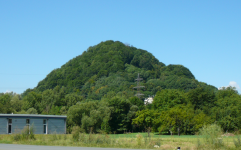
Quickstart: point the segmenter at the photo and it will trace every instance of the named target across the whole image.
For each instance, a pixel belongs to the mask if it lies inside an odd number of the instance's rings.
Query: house
[[[149,96],[148,98],[145,98],[144,103],[145,105],[149,104],[152,104],[153,100],[153,97]]]
[[[66,132],[66,122],[67,116],[53,115],[42,115],[24,114],[0,114],[0,134],[7,134],[18,133],[22,130],[27,126],[29,129],[32,125],[35,134],[54,134],[52,133],[61,134],[65,134]]]

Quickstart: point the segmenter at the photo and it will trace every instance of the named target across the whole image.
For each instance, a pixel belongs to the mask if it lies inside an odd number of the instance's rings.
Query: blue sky
[[[216,0],[201,0],[203,1],[179,0],[75,0],[66,1],[60,0],[20,0],[0,0],[0,68],[0,92],[12,91],[20,94],[28,88],[33,88],[54,69],[59,68],[69,60],[79,55],[89,47],[97,44],[103,41],[109,40],[120,41],[148,51],[154,55],[161,62],[167,65],[172,64],[180,64],[190,69],[196,78],[198,80],[218,87],[231,85],[236,86],[240,93],[241,80],[240,76],[241,72],[240,66],[241,46],[241,0],[228,1]]]

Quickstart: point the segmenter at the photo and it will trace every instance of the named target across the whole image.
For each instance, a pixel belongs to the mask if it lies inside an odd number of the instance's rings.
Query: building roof
[[[60,118],[64,119],[68,117],[67,116],[61,115],[46,115],[32,114],[0,114],[0,118],[9,118],[7,117],[12,118],[46,118],[50,119],[50,118],[52,119],[56,118],[54,119]]]

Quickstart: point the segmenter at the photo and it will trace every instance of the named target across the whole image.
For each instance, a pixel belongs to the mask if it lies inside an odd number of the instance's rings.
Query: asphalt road
[[[134,149],[127,149],[111,148],[100,148],[84,147],[72,147],[56,146],[46,146],[30,145],[26,145],[10,144],[0,144],[0,150],[136,150]]]

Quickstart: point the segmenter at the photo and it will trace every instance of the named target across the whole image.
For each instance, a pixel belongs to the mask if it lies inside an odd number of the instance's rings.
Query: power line
[[[144,86],[140,86],[140,81],[144,80],[143,79],[142,77],[141,79],[138,72],[138,76],[137,79],[135,79],[137,82],[137,86],[132,88],[137,89],[137,93],[134,95],[137,96],[140,100],[140,97],[144,95],[144,93],[143,95],[140,91],[140,89],[146,87]]]

